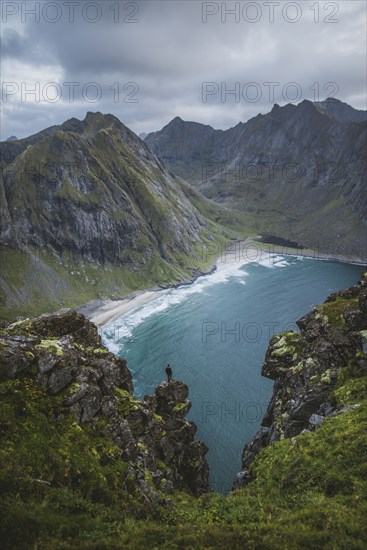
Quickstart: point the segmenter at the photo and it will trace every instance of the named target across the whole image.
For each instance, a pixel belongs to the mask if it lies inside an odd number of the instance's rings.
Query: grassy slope
[[[1,425],[9,430],[1,448],[2,467],[1,480],[3,491],[2,512],[4,516],[2,539],[9,542],[8,548],[26,548],[38,542],[40,548],[106,548],[141,548],[147,545],[153,548],[224,548],[228,546],[258,548],[365,548],[367,534],[365,525],[367,481],[365,458],[367,451],[367,400],[359,408],[329,419],[316,433],[299,436],[295,444],[290,440],[284,440],[266,449],[255,463],[257,479],[246,488],[226,498],[218,494],[204,496],[196,500],[183,493],[174,495],[174,507],[172,511],[150,509],[121,489],[119,479],[125,475],[127,466],[111,460],[109,467],[105,459],[118,451],[115,447],[86,428],[81,429],[70,421],[56,427],[47,421],[45,410],[50,411],[48,399],[37,388],[17,382],[2,384],[1,391],[7,420]],[[366,393],[367,377],[339,388],[339,397],[343,403],[353,402]],[[18,409],[26,400],[28,406],[20,421]],[[8,427],[19,422],[16,436]],[[34,479],[52,480],[51,487]],[[29,394],[38,402],[30,406]],[[352,384],[354,396],[348,396]],[[78,485],[73,484],[73,476],[78,479]]]
[[[173,549],[186,548],[257,548],[262,549],[305,548],[362,549],[366,548],[367,480],[367,377],[352,367],[343,369],[333,396],[338,408],[357,403],[362,404],[357,408],[328,418],[317,431],[277,442],[261,452],[252,466],[256,474],[256,479],[244,488],[226,497],[217,494],[207,495],[195,499],[182,492],[172,495],[173,508],[169,510],[141,502],[134,492],[134,480],[126,480],[127,465],[117,459],[119,451],[107,438],[102,438],[87,424],[79,426],[68,417],[56,425],[52,419],[54,410],[60,410],[62,397],[50,397],[29,379],[0,382],[1,407],[0,482],[2,489],[0,538],[5,549],[30,548],[51,549],[140,549],[145,547]],[[125,488],[120,482],[125,479]]]
[[[61,257],[49,254],[44,249],[26,248],[22,251],[6,246],[0,245],[1,268],[0,285],[0,321],[11,320],[18,316],[31,316],[65,307],[77,307],[97,298],[108,298],[117,299],[137,290],[142,290],[157,285],[173,284],[189,278],[195,272],[207,269],[215,259],[226,247],[231,239],[243,238],[247,236],[246,221],[241,215],[231,215],[228,210],[212,203],[182,181],[178,182],[185,194],[201,214],[208,220],[208,224],[197,242],[191,243],[192,257],[179,251],[172,253],[171,262],[165,261],[156,254],[148,258],[136,251],[131,251],[131,262],[120,268],[109,264],[102,266],[66,253]]]
[[[251,182],[228,175],[224,183],[219,182],[206,184],[208,191],[203,187],[199,189],[212,199],[228,207],[245,213],[247,220],[247,225],[254,233],[279,235],[290,240],[299,241],[311,248],[320,248],[325,254],[338,254],[347,256],[365,258],[367,253],[365,242],[366,227],[348,204],[340,198],[334,198],[330,200],[331,190],[320,188],[307,189],[307,201],[305,201],[306,188],[303,181],[287,183],[281,174],[276,174],[276,185],[272,185],[265,179],[259,179],[255,182]],[[220,195],[225,192],[224,198]]]
[[[158,285],[174,284],[191,277],[193,273],[209,268],[215,259],[227,246],[231,239],[245,238],[248,234],[240,216],[232,220],[226,210],[216,206],[194,193],[193,203],[210,220],[201,240],[191,244],[195,255],[189,256],[178,251],[170,262],[164,261],[157,255],[152,256],[147,262],[145,258],[136,258],[138,264],[119,267],[108,264],[104,266],[65,254],[61,258],[40,249],[28,248],[23,251],[0,245],[1,268],[0,283],[0,322],[12,320],[18,316],[33,316],[46,312],[54,311],[62,307],[77,307],[97,298],[121,298],[132,292],[149,288]],[[208,238],[209,232],[212,238]]]
[[[65,178],[60,189],[52,192],[45,183],[47,201],[41,193],[42,187],[37,180],[28,182],[26,189],[26,200],[29,210],[22,210],[22,216],[30,217],[35,227],[41,227],[50,216],[45,205],[55,196],[64,201],[61,211],[76,216],[79,209],[85,216],[91,204],[97,207],[112,221],[126,219],[126,223],[139,224],[139,231],[132,234],[132,243],[114,248],[121,261],[103,266],[66,253],[59,258],[52,249],[23,247],[23,251],[0,245],[1,270],[0,279],[0,321],[11,320],[18,316],[30,316],[65,307],[76,307],[96,298],[120,298],[138,289],[145,289],[159,284],[167,285],[189,278],[195,272],[206,269],[231,239],[247,237],[245,216],[233,215],[226,209],[207,200],[179,178],[168,185],[164,175],[154,164],[142,163],[138,152],[122,144],[115,130],[96,132],[88,149],[79,136],[66,132],[57,132],[51,141],[45,140],[26,149],[14,162],[14,181],[11,197],[13,207],[24,208],[24,176],[27,167],[48,162],[53,163],[61,151],[67,167],[73,160],[76,145],[82,148],[89,161],[88,175],[92,188],[87,194],[74,187],[74,180]],[[191,204],[196,208],[206,221],[198,235],[190,231]],[[65,249],[63,239],[80,242],[80,235],[69,234],[67,219],[62,218],[61,232],[57,237],[60,247]],[[111,196],[120,197],[122,191],[129,199],[133,214],[124,211]],[[167,248],[165,261],[159,253],[153,234],[160,235]],[[182,232],[179,239],[173,236],[171,217],[181,220]],[[80,166],[76,163],[74,179],[79,175]],[[156,186],[162,190],[161,194],[153,192]],[[183,202],[185,196],[192,204]],[[55,151],[54,143],[60,148]],[[52,230],[48,240],[53,238]],[[109,248],[114,244],[108,241]]]

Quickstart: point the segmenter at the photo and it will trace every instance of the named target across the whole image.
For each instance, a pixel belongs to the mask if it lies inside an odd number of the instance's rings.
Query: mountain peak
[[[109,113],[105,114],[104,114],[100,112],[87,112],[87,113],[83,122],[86,122],[94,124],[98,124],[103,123],[107,124],[116,123],[120,126],[122,124],[120,120],[115,116]]]
[[[344,103],[342,101],[334,97],[327,97],[325,101],[322,103],[327,103],[327,102],[329,103],[340,104]]]
[[[116,129],[125,133],[131,132],[117,117],[111,114],[104,114],[100,112],[88,112],[83,120],[81,120],[74,118],[69,119],[57,128],[63,131],[76,133],[82,135],[92,135],[96,134],[101,130]]]
[[[367,113],[366,111],[354,109],[353,107],[346,103],[336,98],[332,97],[328,97],[327,99],[321,102],[314,102],[317,109],[323,112],[339,122],[346,123],[355,122],[353,123],[367,122]]]
[[[185,122],[181,117],[177,116],[168,124],[170,125],[174,125],[181,124]]]
[[[98,111],[94,112],[92,111],[88,111],[85,116],[84,121],[91,121],[98,120],[109,117],[114,116],[109,114],[104,114]]]
[[[314,109],[314,103],[312,101],[305,99],[296,106],[305,109]]]

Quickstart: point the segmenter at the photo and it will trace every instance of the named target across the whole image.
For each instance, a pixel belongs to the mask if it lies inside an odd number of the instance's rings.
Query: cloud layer
[[[1,6],[3,45],[1,55],[2,93],[2,140],[13,134],[20,138],[72,117],[83,118],[88,111],[112,112],[136,132],[158,130],[176,116],[225,129],[258,114],[268,112],[274,103],[298,102],[304,99],[322,100],[330,94],[361,109],[366,108],[366,2],[347,0],[333,2],[300,0],[296,2],[278,1],[235,2],[165,1],[76,1],[8,2],[4,0]]]

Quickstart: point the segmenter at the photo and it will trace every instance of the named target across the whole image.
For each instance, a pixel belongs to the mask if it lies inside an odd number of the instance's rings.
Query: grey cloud
[[[21,34],[4,26],[5,47],[2,58],[11,55],[13,59],[38,66],[42,63],[62,67],[64,82],[80,81],[80,87],[89,82],[97,82],[103,92],[98,104],[91,104],[78,94],[75,103],[70,104],[64,96],[59,104],[25,104],[5,106],[3,117],[3,139],[12,134],[24,135],[74,116],[82,118],[88,110],[111,112],[137,132],[159,129],[176,115],[209,124],[217,128],[225,128],[273,108],[264,82],[280,82],[274,101],[283,104],[287,101],[282,94],[282,87],[290,82],[297,82],[302,90],[302,99],[313,99],[313,92],[308,88],[316,82],[320,84],[320,99],[324,99],[324,83],[336,82],[339,87],[338,97],[360,109],[364,107],[366,75],[365,62],[366,40],[363,31],[366,19],[366,6],[364,2],[339,0],[339,24],[313,23],[310,7],[314,2],[298,1],[305,15],[300,22],[291,25],[278,16],[272,24],[264,17],[257,23],[236,22],[229,17],[227,23],[223,24],[219,15],[209,18],[206,24],[202,22],[202,3],[198,1],[162,1],[137,2],[139,23],[113,22],[112,1],[99,2],[103,9],[103,16],[99,22],[91,25],[79,16],[85,2],[80,2],[74,22],[70,24],[65,17],[53,25],[44,20],[34,24],[31,19],[21,27]],[[203,82],[225,83],[229,90],[238,81],[242,86],[249,82],[258,82],[263,96],[255,104],[242,98],[238,105],[231,96],[223,99],[219,93],[203,104],[201,91]],[[133,81],[139,86],[138,103],[115,102],[110,87],[117,82],[122,86]],[[327,3],[319,2],[321,19],[331,10],[323,10]],[[126,16],[130,10],[121,11],[121,16]],[[127,6],[127,2],[120,2],[121,7]]]
[[[25,54],[25,49],[20,34],[14,29],[5,29],[3,33],[2,40],[2,48],[1,52],[2,58],[12,57],[17,59],[24,58]]]

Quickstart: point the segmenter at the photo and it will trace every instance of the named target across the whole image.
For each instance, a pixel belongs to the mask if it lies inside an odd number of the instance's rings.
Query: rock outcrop
[[[103,347],[96,326],[74,310],[61,310],[55,313],[43,315],[37,318],[18,321],[3,328],[0,334],[1,368],[0,372],[1,380],[27,377],[46,389],[48,394],[60,403],[59,411],[54,422],[71,415],[80,427],[87,425],[107,437],[121,449],[120,459],[129,464],[130,470],[129,477],[134,479],[141,493],[149,501],[166,504],[165,494],[169,495],[175,489],[180,488],[197,495],[210,490],[208,479],[208,465],[205,459],[207,448],[203,443],[195,439],[196,425],[184,418],[191,405],[188,399],[188,386],[179,381],[163,382],[156,388],[155,395],[139,400],[133,397],[132,378],[125,361],[115,356]]]
[[[233,487],[241,487],[252,479],[251,465],[259,452],[265,447],[276,441],[286,438],[295,438],[304,431],[312,431],[318,428],[328,416],[340,413],[347,409],[338,409],[333,394],[338,381],[344,375],[359,377],[367,374],[367,271],[358,284],[349,289],[334,293],[328,297],[324,304],[316,307],[297,322],[301,333],[289,331],[274,337],[270,342],[262,369],[262,375],[275,381],[272,397],[258,432],[250,442],[245,445],[242,457],[242,470],[238,475]]]

